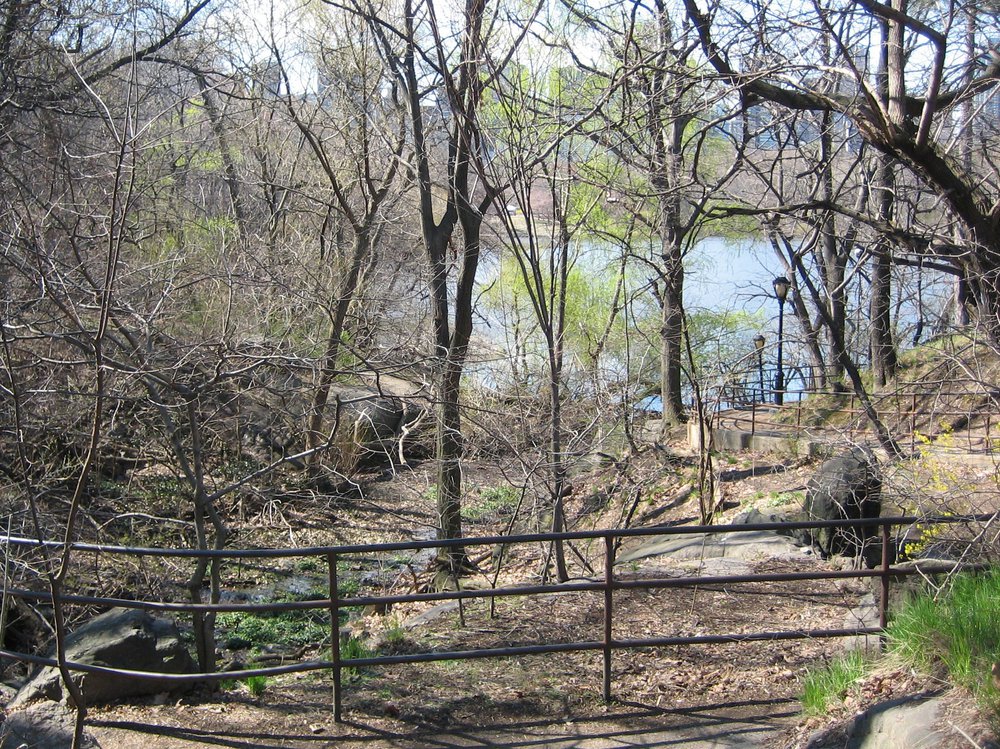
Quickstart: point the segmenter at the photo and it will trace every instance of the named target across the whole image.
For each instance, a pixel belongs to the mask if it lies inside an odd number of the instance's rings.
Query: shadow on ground
[[[141,747],[145,749],[185,749],[196,746],[265,749],[356,747],[363,749],[408,748],[495,747],[509,749],[528,749],[534,747],[605,749],[620,747],[670,747],[715,748],[767,746],[765,741],[797,714],[798,705],[792,700],[751,700],[707,706],[673,709],[628,703],[613,704],[605,712],[564,721],[512,719],[504,724],[434,726],[418,722],[369,720],[364,716],[351,716],[339,726],[329,720],[323,723],[299,726],[275,725],[273,730],[242,731],[231,725],[203,729],[190,725],[148,725],[140,722],[117,720],[90,720],[89,729],[106,749]]]

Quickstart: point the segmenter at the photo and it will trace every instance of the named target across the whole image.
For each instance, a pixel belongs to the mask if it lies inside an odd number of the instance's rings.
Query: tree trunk
[[[830,353],[831,369],[827,377],[835,383],[843,379],[844,369],[841,359],[836,353],[840,350],[846,350],[846,333],[847,309],[844,285],[846,259],[841,250],[841,240],[838,236],[835,215],[832,211],[827,211],[822,219],[821,260],[820,267],[830,315],[827,326],[827,336]],[[834,147],[832,134],[833,120],[830,111],[824,111],[822,118],[821,143],[822,193],[825,200],[832,203],[834,199],[833,170]]]
[[[885,241],[880,240],[872,258],[871,269],[871,285],[869,305],[870,323],[870,347],[871,365],[875,386],[884,387],[895,374],[897,367],[897,357],[891,329],[891,258]]]
[[[682,358],[684,354],[684,324],[683,291],[684,283],[683,246],[685,231],[681,221],[680,195],[675,191],[679,180],[680,153],[683,124],[674,121],[669,128],[671,136],[666,156],[666,178],[657,186],[666,193],[660,196],[661,268],[663,283],[661,305],[661,397],[663,410],[662,427],[664,431],[686,421],[682,393]]]
[[[191,473],[195,479],[193,488],[195,533],[198,551],[206,551],[210,548],[217,551],[224,549],[227,541],[228,530],[206,490],[203,457],[202,433],[195,399],[189,399],[187,406],[187,418],[191,436]],[[194,570],[187,584],[191,602],[195,604],[203,603],[202,592],[207,572],[209,584],[209,602],[216,605],[221,599],[221,569],[222,559],[218,557],[199,557],[196,561]],[[214,612],[195,612],[192,616],[196,648],[200,669],[209,674],[215,670],[216,658],[215,622],[218,615]],[[210,547],[207,521],[211,523],[213,540]]]
[[[445,363],[440,382],[437,434],[437,504],[439,519],[438,538],[443,539],[459,539],[463,536],[461,515],[462,480],[461,463],[464,443],[461,431],[460,396],[461,365],[449,359]],[[452,576],[458,576],[468,564],[464,546],[449,546],[439,548],[438,564]]]
[[[333,383],[337,373],[337,361],[341,341],[345,328],[347,313],[354,298],[363,261],[370,251],[370,241],[366,232],[356,233],[353,249],[346,276],[337,296],[318,384],[312,400],[306,435],[306,449],[318,451],[307,456],[306,461],[314,472],[319,464],[318,448],[324,443],[323,426],[324,415]]]
[[[552,487],[552,514],[551,531],[556,534],[565,530],[565,521],[564,498],[566,491],[566,466],[562,451],[561,402],[560,374],[554,372],[550,378],[550,407],[551,411],[550,442],[550,460],[553,480]],[[563,583],[569,579],[565,556],[564,542],[558,539],[554,544],[557,580]]]
[[[871,263],[871,286],[869,303],[870,325],[870,346],[871,364],[875,385],[882,388],[894,376],[897,368],[897,357],[892,335],[891,316],[891,244],[887,238],[882,237],[877,240]],[[879,198],[879,219],[887,224],[891,220],[895,183],[891,165],[886,157],[880,155]]]
[[[684,130],[692,116],[683,111],[677,77],[674,71],[664,69],[654,71],[652,78],[653,89],[649,93],[650,124],[653,129],[654,153],[652,183],[658,191],[661,264],[663,291],[661,302],[661,372],[662,428],[665,437],[668,429],[686,421],[682,392],[682,363],[685,352],[684,341],[685,334],[683,300],[684,277],[683,250],[687,231],[682,214],[681,173],[683,158]],[[657,8],[659,44],[663,50],[670,50],[673,45],[673,32],[668,10],[661,2]]]
[[[663,411],[663,430],[682,423],[686,420],[683,404],[681,358],[683,351],[684,324],[682,292],[683,280],[683,271],[679,248],[669,248],[670,255],[664,254],[664,261],[669,270],[665,279],[662,299],[660,336],[661,340],[661,395]]]
[[[448,343],[441,377],[440,398],[440,416],[437,439],[438,459],[438,510],[441,524],[439,537],[447,539],[462,538],[461,521],[462,483],[461,463],[464,443],[461,431],[461,379],[473,327],[473,294],[481,247],[482,211],[462,200],[457,212],[462,227],[463,245],[461,272],[457,281],[454,305],[454,328]],[[438,557],[448,571],[455,573],[470,566],[463,546],[440,549]],[[443,301],[437,298],[435,320],[439,312],[444,312],[443,325],[435,324],[440,342],[443,330],[447,330],[447,289],[445,284],[437,284],[435,293],[443,295]],[[467,197],[469,192],[460,167],[457,179],[463,189],[459,191]]]
[[[566,490],[566,464],[563,452],[561,389],[563,365],[570,236],[566,222],[566,215],[557,198],[554,202],[557,207],[560,230],[558,254],[555,266],[555,278],[551,278],[550,285],[556,296],[550,310],[547,337],[549,364],[550,416],[550,461],[552,473],[552,533],[559,533],[565,530],[564,501]],[[565,556],[564,541],[556,540],[554,544],[557,578],[560,583],[569,579]],[[539,293],[543,293],[545,289],[539,288]]]
[[[896,353],[891,333],[891,242],[884,236],[877,239],[871,265],[871,294],[869,302],[870,328],[870,357],[875,386],[883,387],[894,375],[897,365]],[[901,67],[902,31],[899,25],[883,22],[878,79],[879,96],[889,103],[890,120],[895,124],[901,124],[904,113],[900,105],[904,92],[902,81],[896,81],[897,76],[890,75],[890,71]],[[878,193],[877,214],[883,225],[889,225],[893,217],[895,196],[895,177],[892,162],[885,154],[879,154],[876,181]]]

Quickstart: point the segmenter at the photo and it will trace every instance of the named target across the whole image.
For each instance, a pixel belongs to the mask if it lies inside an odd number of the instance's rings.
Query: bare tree
[[[63,680],[78,710],[73,746],[81,745],[86,704],[66,665],[67,610],[62,597],[74,563],[72,552],[85,502],[108,461],[107,441],[120,402],[116,396],[122,365],[115,342],[124,254],[133,241],[137,165],[140,142],[141,63],[153,60],[191,25],[206,2],[183,9],[177,17],[147,7],[156,23],[145,25],[139,8],[126,6],[118,19],[95,17],[83,3],[50,4],[30,2],[5,4],[0,42],[0,126],[4,131],[0,175],[0,233],[5,247],[0,272],[4,288],[3,333],[3,374],[13,417],[0,434],[3,444],[16,446],[16,462],[4,467],[4,474],[22,488],[34,536],[46,541],[58,532],[64,541],[57,557],[44,556],[44,570],[52,600],[57,659]],[[69,492],[65,512],[57,513],[59,528],[53,527],[45,506],[52,492]],[[44,363],[36,377],[25,378],[25,362]],[[63,381],[54,410],[51,390],[38,385]],[[82,155],[90,166],[84,171],[74,162]],[[60,434],[59,421],[71,427]],[[58,445],[54,456],[45,445]],[[121,98],[105,98],[112,91]]]
[[[319,449],[327,439],[322,425],[333,382],[341,366],[338,360],[348,319],[366,265],[374,261],[374,249],[384,229],[389,207],[399,199],[403,148],[407,140],[403,110],[383,92],[388,78],[377,52],[371,29],[360,17],[341,11],[336,19],[323,19],[322,36],[314,42],[318,52],[316,60],[322,82],[319,101],[315,104],[294,91],[279,49],[271,49],[285,83],[284,105],[326,179],[328,196],[321,209],[325,218],[319,230],[320,255],[334,268],[329,277],[337,286],[328,305],[329,330],[306,428],[306,450],[312,454],[312,467],[318,466]],[[349,251],[339,246],[346,241],[341,223],[353,238]],[[334,235],[334,242],[327,241],[327,233]]]
[[[482,0],[467,0],[454,19],[442,19],[433,0],[404,0],[400,19],[390,18],[385,9],[363,1],[344,6],[369,22],[395,80],[393,94],[406,103],[423,244],[429,275],[429,293],[432,312],[438,410],[436,458],[438,462],[437,497],[441,538],[461,538],[462,454],[461,382],[473,327],[473,295],[480,256],[483,219],[496,197],[496,190],[484,177],[485,153],[480,118],[487,91],[494,81],[489,69],[503,70],[519,37],[516,31],[513,43],[493,49],[487,43],[490,30],[499,33],[491,14],[493,9]],[[448,574],[456,574],[468,565],[462,546],[442,547],[438,560]],[[497,60],[491,67],[484,64],[487,59]]]
[[[705,13],[695,0],[685,0],[688,17],[697,31],[708,63],[747,98],[769,101],[791,110],[835,113],[850,120],[864,140],[943,197],[942,208],[960,224],[966,239],[960,242],[940,229],[921,232],[893,223],[881,224],[873,216],[870,222],[899,245],[916,254],[939,258],[966,282],[988,336],[995,343],[1000,342],[1000,262],[1000,228],[993,213],[1000,187],[988,161],[971,165],[952,153],[950,142],[951,120],[970,102],[994,89],[1000,79],[1000,56],[994,50],[978,49],[974,75],[966,71],[962,40],[956,40],[949,31],[959,27],[964,10],[957,5],[911,12],[906,0],[895,0],[886,4],[867,1],[837,9],[814,5],[797,19],[798,43],[828,44],[836,55],[835,64],[825,67],[815,59],[805,65],[774,52],[780,48],[778,36],[789,20],[767,10],[746,21],[715,3]],[[855,50],[864,45],[884,27],[885,66],[882,84],[874,86],[856,60]],[[841,78],[848,84],[831,90],[817,81]],[[905,52],[919,47],[921,54]],[[919,85],[920,95],[909,93]]]
[[[743,151],[727,136],[726,115],[717,111],[719,89],[691,68],[695,48],[680,7],[667,2],[656,2],[644,13],[625,8],[610,14],[567,2],[572,14],[601,37],[607,58],[597,63],[579,62],[591,75],[603,78],[613,90],[609,106],[599,109],[585,132],[613,158],[626,166],[630,179],[627,185],[608,185],[609,195],[623,199],[646,224],[646,231],[656,238],[656,256],[643,258],[660,309],[660,383],[664,430],[685,421],[683,369],[686,361],[684,293],[685,257],[703,233],[707,207],[720,200],[726,183],[734,176]]]
[[[567,477],[567,436],[563,420],[564,378],[567,326],[567,300],[569,277],[575,254],[571,246],[573,236],[588,212],[587,207],[571,206],[571,185],[576,173],[573,138],[563,138],[562,123],[567,100],[577,94],[571,85],[567,91],[559,72],[542,71],[542,82],[533,79],[532,72],[515,66],[513,75],[504,77],[500,93],[503,120],[494,133],[493,142],[501,154],[491,165],[495,183],[509,185],[512,196],[500,213],[507,243],[519,271],[521,285],[530,305],[537,328],[543,338],[548,399],[548,439],[547,460],[551,530],[555,533],[565,530],[564,498],[569,488]],[[569,577],[562,540],[554,544],[557,579],[564,582]],[[511,214],[509,208],[517,208],[517,218]]]

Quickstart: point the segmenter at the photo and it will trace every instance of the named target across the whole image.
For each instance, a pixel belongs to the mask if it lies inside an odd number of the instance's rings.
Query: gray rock
[[[25,747],[32,749],[68,749],[72,745],[75,723],[75,711],[54,702],[42,702],[8,714],[0,727],[0,749],[18,749]],[[82,745],[83,749],[100,749],[99,743],[85,731]]]
[[[809,520],[832,520],[878,518],[881,512],[881,472],[876,459],[870,451],[858,447],[848,452],[825,461],[810,480],[803,506],[803,517]],[[824,528],[814,530],[811,535],[813,545],[826,557],[838,554],[854,557],[864,555],[868,558],[869,540],[878,535],[876,526],[840,529]]]
[[[939,699],[905,701],[899,704],[890,703],[877,709],[870,710],[855,722],[854,735],[849,746],[853,749],[910,749],[914,747],[927,747],[940,746],[946,737],[944,733],[937,730],[935,725],[938,720],[941,703]]]
[[[138,671],[177,674],[194,672],[195,668],[189,652],[180,640],[176,626],[170,621],[153,617],[145,611],[118,608],[111,610],[89,621],[67,637],[66,648],[67,659],[72,662]],[[96,673],[84,673],[77,676],[88,705],[105,703],[127,697],[152,694],[177,689],[177,684],[160,679],[134,678]],[[63,699],[63,686],[58,670],[53,667],[44,667],[25,684],[11,703],[11,707],[21,706],[32,700],[43,698],[58,700]]]
[[[921,694],[902,697],[872,706],[845,723],[813,733],[804,744],[802,749],[910,749],[938,747],[958,748],[975,746],[984,749],[997,749],[996,741],[979,735],[968,736],[950,722],[953,706],[949,705],[948,696]]]
[[[403,459],[398,453],[401,449],[408,455],[421,455],[421,440],[410,432],[419,423],[424,412],[421,407],[410,401],[397,397],[364,390],[345,389],[338,392],[337,396],[341,401],[338,433],[335,452],[339,452],[337,464],[341,470],[353,470],[360,465],[374,465]]]
[[[746,525],[789,522],[789,513],[785,511],[763,511],[756,508],[752,508],[739,513],[729,522],[733,525]]]
[[[734,525],[746,525],[770,523],[784,523],[799,522],[803,520],[803,515],[800,509],[794,512],[785,509],[770,511],[763,511],[756,508],[752,508],[736,515],[730,522]],[[808,551],[812,553],[812,536],[808,529],[795,528],[793,529],[779,529],[771,531],[777,535],[791,539],[799,546],[808,547]]]
[[[650,536],[635,547],[619,555],[616,560],[616,564],[623,564],[649,557],[664,556],[677,561],[694,561],[723,558],[748,561],[766,558],[798,558],[803,553],[793,542],[771,531],[739,531],[723,534],[703,533],[678,535]]]
[[[4,683],[0,685],[0,705],[5,705],[11,702],[15,697],[18,691],[19,687]]]
[[[325,428],[337,427],[330,457],[341,472],[349,473],[362,465],[372,467],[401,460],[400,451],[407,457],[421,458],[428,454],[432,446],[427,436],[432,432],[433,420],[422,419],[425,409],[420,398],[395,395],[387,391],[363,387],[337,388],[331,393],[325,416]],[[300,422],[288,416],[301,410],[307,415],[309,406],[289,396],[283,396],[280,403],[266,398],[262,401],[238,406],[219,406],[223,412],[231,412],[236,421],[240,437],[249,449],[263,448],[267,459],[296,452],[304,448]],[[274,399],[286,391],[276,385],[270,391]],[[302,468],[301,461],[293,460],[292,464]]]

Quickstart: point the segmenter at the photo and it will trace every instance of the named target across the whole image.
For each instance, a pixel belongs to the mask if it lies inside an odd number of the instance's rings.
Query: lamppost
[[[764,387],[763,366],[763,350],[765,346],[765,338],[761,333],[754,337],[753,342],[757,353],[758,365],[760,402],[763,403],[765,395]]]
[[[775,379],[775,405],[783,405],[784,386],[783,365],[783,314],[784,306],[791,284],[789,280],[782,275],[774,279],[773,284],[775,295],[779,303],[779,320],[778,335],[777,368]]]

